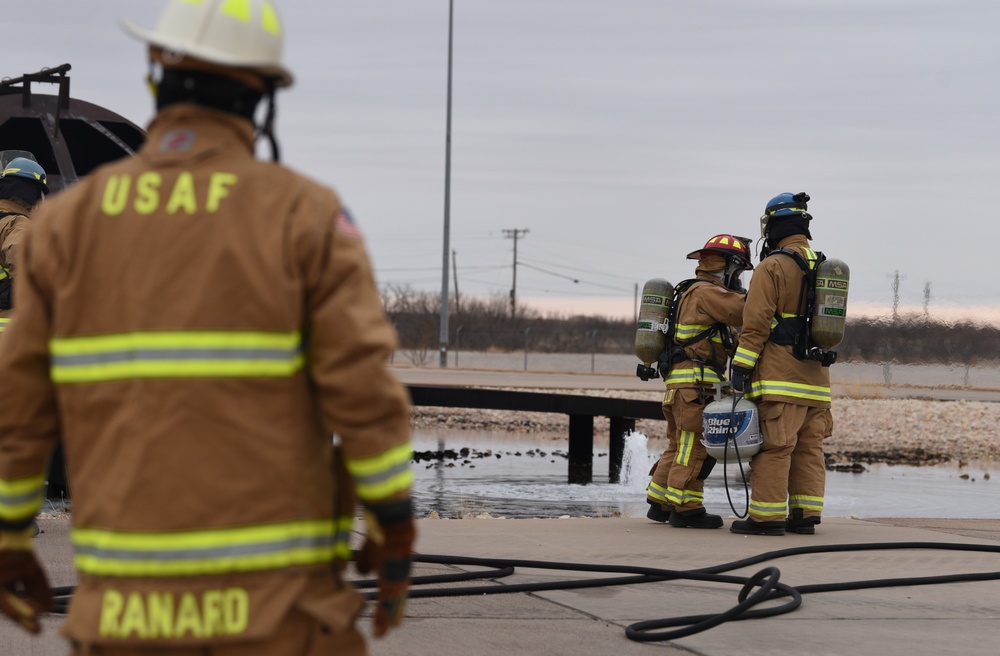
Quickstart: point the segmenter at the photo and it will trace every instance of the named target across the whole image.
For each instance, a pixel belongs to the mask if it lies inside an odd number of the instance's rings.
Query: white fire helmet
[[[176,56],[187,56],[210,63],[249,70],[272,79],[276,87],[287,87],[293,83],[293,74],[282,64],[283,36],[279,15],[273,3],[267,0],[170,0],[153,30],[143,28],[128,19],[121,19],[124,30],[131,35]]]

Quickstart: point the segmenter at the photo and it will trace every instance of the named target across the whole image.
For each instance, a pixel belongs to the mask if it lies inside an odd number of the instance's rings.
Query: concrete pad
[[[608,587],[507,594],[410,599],[406,624],[389,636],[370,641],[372,655],[557,655],[678,653],[731,656],[735,653],[789,655],[876,654],[888,656],[943,653],[996,654],[1000,641],[1000,582],[989,581],[806,594],[801,608],[780,617],[733,622],[669,643],[636,643],[625,638],[625,627],[638,621],[721,612],[736,604],[739,586],[715,582],[677,580]],[[692,570],[733,562],[768,552],[803,546],[911,542],[1000,546],[1000,520],[864,520],[841,518],[824,519],[814,536],[765,537],[734,535],[725,528],[717,530],[677,529],[643,519],[578,519],[553,520],[429,519],[418,521],[418,553],[443,555]],[[740,568],[731,574],[746,576],[770,565],[779,568],[783,583],[798,586],[844,581],[1000,571],[1000,553],[919,549],[803,554]],[[54,586],[74,583],[65,519],[42,520],[44,532],[35,542]],[[62,618],[53,616],[45,620],[45,633],[33,639],[9,622],[0,622],[0,654],[65,655],[67,647],[57,633]],[[554,566],[541,569],[519,568],[511,577],[445,584],[449,587],[502,586],[525,582],[588,579],[619,575],[561,570]],[[467,565],[417,563],[417,576],[483,569]],[[359,626],[368,633],[371,619],[367,614]]]

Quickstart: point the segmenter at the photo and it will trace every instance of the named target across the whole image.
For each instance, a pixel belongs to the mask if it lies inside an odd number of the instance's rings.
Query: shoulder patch
[[[160,152],[182,152],[190,150],[193,146],[196,139],[196,135],[192,130],[184,129],[177,129],[167,132],[163,137],[159,145]]]
[[[354,221],[349,212],[346,208],[342,207],[336,218],[336,228],[339,234],[356,239],[361,239],[362,235],[360,230]]]

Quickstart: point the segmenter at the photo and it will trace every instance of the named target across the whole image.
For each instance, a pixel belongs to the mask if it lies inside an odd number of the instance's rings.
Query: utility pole
[[[448,256],[450,248],[450,181],[451,159],[452,85],[453,16],[453,0],[449,0],[448,45],[447,74],[446,145],[445,166],[444,207],[443,248],[441,298],[441,309],[439,339],[439,368],[447,368],[447,354],[449,334],[448,319]]]
[[[894,327],[898,321],[899,291],[900,280],[906,278],[906,275],[900,276],[898,269],[890,276],[892,279],[893,298],[892,315],[892,322]]]
[[[457,261],[456,256],[457,254],[455,250],[452,250],[453,279],[454,282],[455,296],[456,314],[459,314],[460,310],[459,291],[457,273]]]
[[[513,277],[512,288],[510,293],[511,305],[511,318],[513,319],[516,314],[516,280],[517,258],[517,240],[528,233],[528,229],[503,229],[504,237],[513,239],[514,244],[513,253]]]
[[[924,315],[925,319],[929,319],[929,305],[931,298],[931,283],[927,281],[924,288]]]

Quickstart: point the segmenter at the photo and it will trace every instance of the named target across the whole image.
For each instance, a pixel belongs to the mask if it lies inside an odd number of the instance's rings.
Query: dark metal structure
[[[127,119],[103,107],[71,97],[69,72],[72,67],[68,64],[23,75],[19,77],[0,80],[0,150],[29,151],[46,172],[49,193],[55,193],[76,182],[101,164],[133,155],[145,140],[145,132]],[[48,499],[64,499],[70,496],[64,467],[61,443],[55,450],[49,469],[47,495]],[[34,87],[41,84],[56,86],[56,94],[37,93]]]
[[[619,483],[624,452],[625,435],[635,429],[635,419],[664,419],[660,402],[576,395],[469,388],[414,385],[407,385],[413,405],[439,407],[456,407],[560,413],[569,415],[569,461],[568,482],[572,484],[584,484],[592,482],[594,416],[606,416],[610,419],[609,463],[609,483]]]
[[[133,154],[145,140],[145,132],[127,119],[103,107],[70,97],[70,67],[68,63],[57,67],[23,75],[19,77],[0,80],[0,150],[22,150],[31,152],[46,172],[50,191],[59,191],[84,177],[99,165]],[[55,95],[36,92],[37,85],[52,85],[56,87]]]

